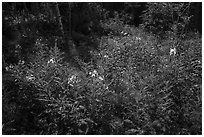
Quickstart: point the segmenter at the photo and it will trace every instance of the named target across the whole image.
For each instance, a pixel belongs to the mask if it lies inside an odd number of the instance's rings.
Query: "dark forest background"
[[[53,3],[21,2],[2,2],[2,9],[2,130],[2,134],[104,134],[125,135],[164,134],[202,134],[202,100],[201,96],[202,70],[201,60],[202,56],[202,3],[181,3],[170,3],[164,2],[157,3],[137,2],[133,3],[119,2],[99,2],[95,3],[77,2],[68,3],[58,2]]]

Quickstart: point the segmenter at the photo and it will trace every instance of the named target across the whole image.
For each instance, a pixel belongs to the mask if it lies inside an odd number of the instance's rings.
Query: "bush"
[[[199,119],[201,120],[201,79],[201,44],[198,39],[184,40],[176,47],[179,51],[175,57],[170,56],[168,51],[167,55],[158,54],[157,43],[157,39],[154,37],[146,35],[145,37],[136,37],[135,35],[130,36],[117,38],[116,37],[112,38],[110,37],[106,38],[101,46],[102,49],[100,55],[102,59],[101,66],[103,64],[104,72],[109,82],[109,89],[114,91],[121,97],[119,104],[125,107],[130,113],[125,110],[120,109],[121,115],[124,111],[125,115],[119,116],[119,118],[124,119],[129,118],[134,124],[133,129],[129,129],[124,133],[132,134],[201,134],[201,123],[197,123],[195,127],[193,124],[195,121],[188,120],[190,119],[190,113],[200,114]],[[190,100],[197,104],[196,107],[190,106],[186,108],[186,104],[191,104]],[[197,99],[192,99],[193,95],[197,97]],[[128,99],[128,104],[132,104],[130,106],[126,104]],[[197,132],[192,132],[194,128]],[[193,92],[191,90],[197,87]],[[189,112],[189,108],[191,108],[191,112]],[[188,113],[188,119],[187,115],[183,113]],[[140,129],[140,133],[138,133],[138,129]],[[136,109],[132,106],[138,107]],[[166,58],[166,61],[162,60]]]
[[[184,34],[184,30],[188,24],[190,20],[191,16],[189,12],[190,4],[191,3],[175,3],[170,2],[166,3],[148,3],[147,5],[147,9],[142,16],[143,20],[143,25],[145,29],[149,32],[151,32],[154,34],[156,34],[162,37],[165,34],[169,34],[175,36],[176,36],[179,34],[183,35]]]
[[[39,40],[36,44],[37,49],[32,58],[31,62],[27,64],[22,61],[6,70],[14,76],[10,79],[4,79],[3,100],[3,134],[120,134],[124,134],[128,135],[133,134],[141,135],[148,134],[201,134],[202,123],[201,122],[201,107],[202,103],[201,92],[202,69],[201,64],[201,39],[184,40],[176,47],[180,50],[174,57],[167,54],[159,54],[157,38],[138,29],[128,26],[124,29],[130,30],[130,34],[126,36],[105,36],[101,38],[100,53],[92,52],[95,63],[84,63],[78,59],[77,61],[82,65],[80,70],[63,61],[63,54],[56,46],[49,49],[45,47],[43,42]]]

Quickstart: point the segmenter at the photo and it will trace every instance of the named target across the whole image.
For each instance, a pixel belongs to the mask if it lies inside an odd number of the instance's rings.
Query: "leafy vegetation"
[[[7,26],[3,32],[3,59],[2,69],[3,73],[2,82],[2,134],[71,135],[166,135],[202,135],[202,65],[201,34],[189,30],[188,25],[193,14],[187,9],[192,7],[193,3],[146,3],[146,8],[141,16],[143,24],[137,26],[133,25],[135,20],[131,18],[135,15],[128,10],[140,7],[139,3],[117,3],[122,6],[118,9],[113,6],[102,3],[34,3],[30,4],[20,3],[3,3],[3,25]],[[29,6],[40,9],[36,14]],[[126,15],[130,17],[127,24]],[[170,54],[171,49],[175,51]],[[174,25],[178,30],[173,29]]]

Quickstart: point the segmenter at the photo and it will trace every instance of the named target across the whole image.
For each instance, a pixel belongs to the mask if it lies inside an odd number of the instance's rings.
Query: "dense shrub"
[[[165,34],[172,33],[171,35],[183,34],[184,32],[185,27],[187,26],[190,20],[191,16],[189,11],[190,7],[190,3],[175,3],[167,2],[165,3],[148,3],[147,5],[147,9],[142,16],[143,20],[143,24],[147,31],[151,32],[154,34],[156,34],[162,36]]]
[[[104,35],[98,38],[101,42],[98,46],[98,51],[90,50],[91,60],[85,63],[79,56],[75,55],[73,59],[81,67],[76,67],[65,59],[68,56],[58,48],[62,45],[56,42],[51,44],[51,40],[39,35],[34,41],[32,52],[28,57],[29,61],[25,62],[22,57],[16,65],[7,65],[3,74],[2,93],[3,106],[2,111],[3,117],[2,128],[3,134],[37,134],[48,135],[52,134],[63,135],[67,134],[80,135],[90,134],[113,135],[154,135],[197,134],[201,134],[202,128],[202,109],[201,86],[202,80],[201,45],[201,38],[193,33],[194,37],[188,36],[184,38],[166,35],[164,40],[159,39],[156,35],[149,34],[140,28],[135,28],[125,24],[117,15],[116,17],[108,20],[104,20],[101,24],[104,30],[108,30],[108,35]],[[169,55],[172,47],[176,48],[176,54]],[[147,24],[150,23],[147,18]]]
[[[199,120],[201,120],[201,87],[197,86],[201,84],[201,43],[196,39],[186,40],[177,45],[177,49],[180,49],[175,57],[170,56],[169,52],[165,55],[158,54],[157,45],[157,39],[151,36],[147,36],[145,37],[140,37],[132,36],[116,38],[104,38],[105,43],[102,44],[102,49],[100,56],[102,59],[101,65],[103,65],[105,75],[108,79],[109,89],[113,90],[122,97],[120,102],[120,106],[123,105],[129,109],[127,110],[132,110],[130,114],[136,123],[134,128],[138,128],[145,134],[201,134],[201,122],[196,127],[197,133],[193,132],[195,126],[192,124],[196,121],[189,121],[190,116],[187,118],[184,112],[200,114]],[[190,101],[192,96],[196,96],[197,99],[193,101],[197,106],[196,108],[191,106],[186,107],[187,104],[191,104]],[[127,116],[127,111],[120,109],[121,115],[124,111],[126,115],[118,116],[122,119]],[[132,115],[138,113],[138,110],[142,111],[144,115]],[[134,103],[129,106],[126,103],[126,98],[129,102],[128,103]],[[131,107],[135,105],[137,109]],[[191,107],[192,112],[188,112]],[[191,56],[193,52],[195,56]],[[196,91],[192,91],[196,87]],[[197,41],[196,44],[193,42]]]

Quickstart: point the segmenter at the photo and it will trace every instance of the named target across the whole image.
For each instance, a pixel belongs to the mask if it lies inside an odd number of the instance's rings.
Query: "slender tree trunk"
[[[197,2],[195,6],[195,29],[196,27],[198,31],[202,33],[202,3],[198,2]]]
[[[51,5],[50,3],[46,3],[45,7],[48,15],[50,17],[48,18],[54,19],[54,15],[52,10]]]
[[[28,9],[25,1],[23,4],[24,6],[24,10],[25,8],[26,13],[28,13]]]
[[[7,65],[7,64],[4,57],[3,52],[2,55],[2,70],[4,71]]]
[[[60,28],[61,33],[64,37],[64,31],[63,27],[62,20],[59,8],[58,3],[55,3],[55,8],[57,16],[58,24]]]
[[[12,4],[12,14],[13,16],[16,11],[16,3],[14,1]]]
[[[69,48],[69,53],[71,58],[73,58],[73,62],[76,62],[73,64],[77,65],[77,66],[81,71],[81,66],[82,66],[81,62],[78,58],[78,52],[76,46],[72,40],[71,41],[70,36],[68,36],[70,37],[66,36],[63,25],[62,20],[62,19],[59,8],[58,3],[55,3],[54,7],[55,6],[56,15],[57,15],[58,24],[60,28],[61,33],[65,41],[65,46],[66,44]],[[70,11],[69,14],[70,15],[71,15]],[[71,11],[71,10],[72,9],[68,10]],[[69,7],[70,9],[70,4]]]

